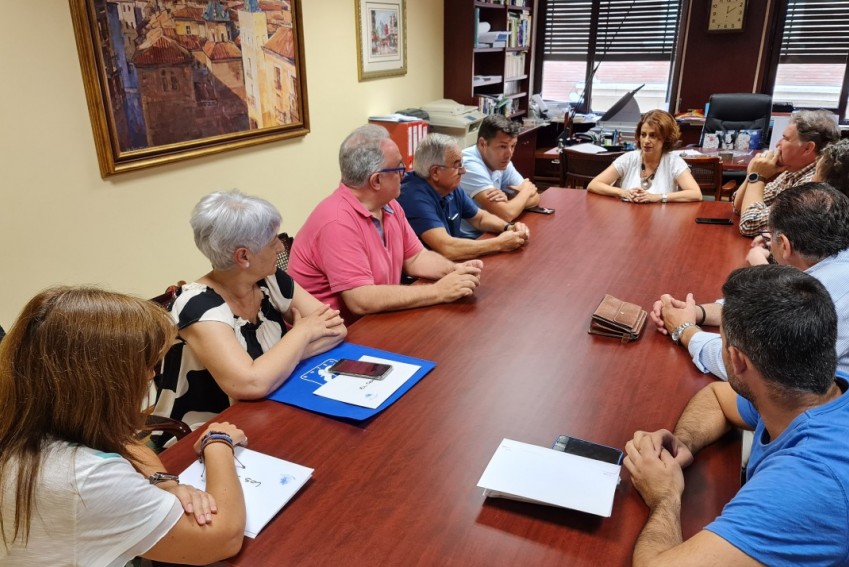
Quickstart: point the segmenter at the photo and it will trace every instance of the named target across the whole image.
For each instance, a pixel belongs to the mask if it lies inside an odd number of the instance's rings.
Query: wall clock
[[[741,31],[743,27],[746,4],[746,0],[711,0],[708,27],[708,31]]]

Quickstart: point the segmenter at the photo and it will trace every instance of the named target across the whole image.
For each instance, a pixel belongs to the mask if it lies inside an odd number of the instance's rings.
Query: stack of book
[[[505,76],[509,79],[522,76],[525,74],[525,69],[526,57],[525,53],[507,53],[505,56]]]
[[[529,47],[531,39],[531,16],[527,13],[516,14],[510,13],[507,18],[507,30],[509,34],[507,46],[513,48]]]

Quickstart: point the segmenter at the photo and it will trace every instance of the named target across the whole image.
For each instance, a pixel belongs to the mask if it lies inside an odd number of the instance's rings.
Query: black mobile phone
[[[557,437],[552,448],[567,453],[617,465],[620,465],[623,458],[623,453],[621,450],[565,435],[561,435]]]
[[[543,214],[553,214],[556,210],[552,208],[540,207],[531,207],[526,209],[527,211],[532,212]]]
[[[381,380],[386,377],[392,369],[391,365],[350,359],[340,359],[327,370],[334,374],[342,374],[357,377],[376,380]]]
[[[695,219],[695,223],[704,224],[731,225],[734,224],[732,220],[728,218],[715,218],[699,217]]]

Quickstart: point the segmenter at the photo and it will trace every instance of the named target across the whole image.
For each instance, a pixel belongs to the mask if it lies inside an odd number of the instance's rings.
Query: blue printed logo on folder
[[[359,421],[367,419],[384,410],[406,393],[414,385],[436,366],[434,362],[415,358],[350,343],[344,342],[331,350],[304,360],[295,368],[290,377],[282,386],[268,396],[269,399],[323,414]],[[373,391],[363,391],[361,404],[367,404],[386,397],[377,407],[366,407],[333,399],[335,394],[344,390],[342,383],[334,384],[335,377],[328,370],[334,363],[343,358],[358,360],[364,356],[382,359],[399,367],[419,367],[387,397],[380,395],[380,389],[384,389],[390,384],[373,384]],[[366,385],[363,379],[342,377],[346,380],[359,380],[358,384]]]

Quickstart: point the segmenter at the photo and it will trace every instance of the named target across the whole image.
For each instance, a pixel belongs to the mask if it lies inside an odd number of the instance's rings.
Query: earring
[[[250,263],[249,262],[245,262],[244,266],[245,268],[249,268],[250,267]]]

